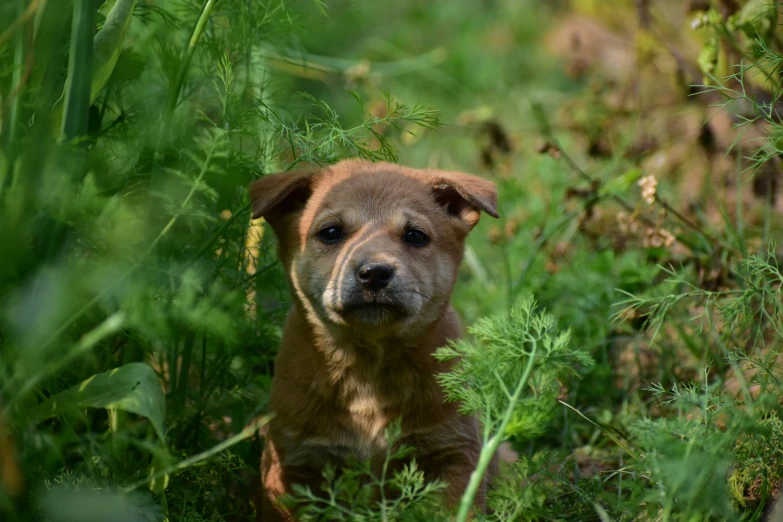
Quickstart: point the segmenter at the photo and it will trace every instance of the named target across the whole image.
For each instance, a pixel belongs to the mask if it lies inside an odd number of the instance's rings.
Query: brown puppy
[[[278,498],[298,482],[317,490],[322,481],[321,472],[327,462],[341,463],[347,454],[382,465],[387,448],[383,430],[395,418],[402,418],[403,442],[416,447],[415,459],[429,480],[441,479],[449,485],[445,493],[452,504],[460,498],[476,465],[481,446],[478,419],[458,414],[456,404],[446,403],[435,375],[450,368],[431,357],[435,349],[462,335],[459,320],[449,302],[468,232],[477,224],[481,210],[497,218],[497,192],[493,182],[465,174],[434,170],[417,170],[386,163],[350,160],[320,170],[269,175],[251,184],[250,191],[254,217],[265,217],[279,239],[279,255],[287,273],[294,297],[276,363],[270,403],[274,416],[269,426],[261,467],[263,489],[257,506],[259,521],[293,520],[291,514],[279,505]],[[484,507],[485,491],[483,486],[475,502]]]

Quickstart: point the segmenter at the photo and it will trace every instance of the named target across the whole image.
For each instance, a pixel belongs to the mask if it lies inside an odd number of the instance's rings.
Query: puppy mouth
[[[344,304],[340,311],[341,315],[346,316],[364,323],[378,324],[397,319],[408,314],[406,309],[401,305],[391,301],[372,299],[374,300],[348,302]]]

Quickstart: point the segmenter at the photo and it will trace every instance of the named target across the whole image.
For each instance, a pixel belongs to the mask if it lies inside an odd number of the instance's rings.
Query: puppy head
[[[386,163],[375,163],[359,160],[347,160],[327,168],[270,175],[254,182],[249,189],[255,218],[264,217],[278,236],[280,256],[297,297],[311,319],[334,326],[371,331],[377,335],[411,333],[437,320],[448,302],[463,253],[465,237],[478,221],[481,210],[497,218],[497,195],[494,183],[463,173],[434,170],[417,170]]]

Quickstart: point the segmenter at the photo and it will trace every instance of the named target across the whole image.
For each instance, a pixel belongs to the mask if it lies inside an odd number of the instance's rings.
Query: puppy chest
[[[356,449],[357,455],[363,458],[368,458],[378,451],[385,450],[386,446],[384,431],[391,419],[378,399],[373,394],[357,394],[348,401],[345,407],[340,428],[341,436],[348,445]]]

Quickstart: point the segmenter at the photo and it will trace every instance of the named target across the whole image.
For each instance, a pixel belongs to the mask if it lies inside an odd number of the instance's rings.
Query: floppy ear
[[[475,176],[463,173],[450,171],[430,171],[435,199],[449,214],[463,220],[471,229],[478,223],[481,210],[495,218],[499,217],[497,210],[497,190],[494,182]]]
[[[314,172],[303,170],[267,175],[251,183],[249,189],[253,219],[262,217],[274,227],[277,222],[286,215],[302,209],[311,193],[312,181]]]

